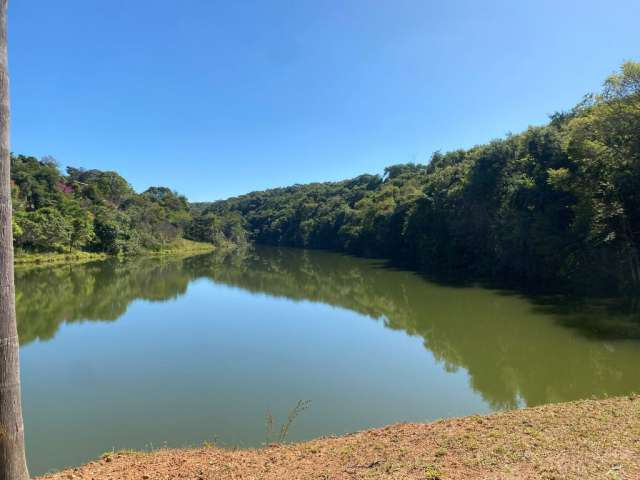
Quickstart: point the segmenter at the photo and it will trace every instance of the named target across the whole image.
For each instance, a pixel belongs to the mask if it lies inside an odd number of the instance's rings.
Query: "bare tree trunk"
[[[24,431],[21,407],[21,397],[19,363],[19,345],[17,333],[13,260],[12,215],[10,178],[9,119],[9,86],[7,48],[7,12],[8,0],[0,0],[0,480],[25,480],[29,478],[25,456]]]

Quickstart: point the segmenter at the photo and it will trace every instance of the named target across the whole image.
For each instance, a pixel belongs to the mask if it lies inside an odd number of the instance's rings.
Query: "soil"
[[[215,480],[222,479],[324,480],[361,479],[409,479],[432,480],[483,479],[640,479],[640,395],[600,400],[590,400],[509,411],[490,415],[448,419],[426,424],[398,424],[337,437],[324,438],[298,444],[274,445],[252,450],[229,450],[213,446],[190,449],[167,449],[150,452],[114,452],[82,467],[68,470],[41,478],[52,479],[132,480],[169,479]]]

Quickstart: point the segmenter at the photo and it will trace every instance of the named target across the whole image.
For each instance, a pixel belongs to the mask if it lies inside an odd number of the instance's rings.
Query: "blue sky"
[[[12,151],[39,156],[52,155],[63,165],[119,171],[139,191],[153,185],[168,185],[196,201],[217,199],[254,190],[297,183],[344,179],[364,172],[379,173],[387,165],[411,161],[426,162],[433,151],[467,147],[546,121],[548,113],[572,107],[586,92],[598,90],[603,79],[627,59],[640,60],[640,3],[636,0],[605,1],[541,0],[536,1],[418,0],[110,0],[14,0],[10,2],[10,63],[12,87]]]

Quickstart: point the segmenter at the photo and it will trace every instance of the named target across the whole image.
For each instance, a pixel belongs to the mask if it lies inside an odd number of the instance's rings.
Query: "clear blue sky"
[[[210,200],[270,187],[314,181],[337,180],[366,172],[379,173],[386,165],[411,161],[426,162],[433,151],[466,147],[546,122],[548,113],[572,107],[586,92],[598,90],[603,79],[625,59],[640,59],[639,0],[578,1],[378,0],[221,0],[11,0],[10,5],[10,63],[12,83],[12,150],[37,156],[54,155],[61,164],[118,171],[140,191],[151,185],[167,185],[195,200]]]

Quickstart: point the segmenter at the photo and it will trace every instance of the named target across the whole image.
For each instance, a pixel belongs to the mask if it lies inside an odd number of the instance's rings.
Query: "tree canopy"
[[[20,155],[12,155],[11,160],[12,193],[14,209],[14,243],[18,251],[41,252],[76,250],[99,251],[114,254],[132,254],[163,249],[179,238],[188,237],[190,232],[198,233],[194,227],[203,221],[194,222],[194,216],[185,197],[165,187],[151,187],[142,193],[137,194],[127,181],[116,173],[68,167],[66,176],[61,173],[55,161],[50,157],[41,159]],[[242,241],[242,235],[228,227],[217,235],[199,235],[197,239],[215,242],[227,242],[226,233],[233,237],[233,241]]]
[[[250,238],[259,243],[340,250],[356,254],[387,257],[435,272],[475,274],[529,283],[556,282],[585,287],[604,285],[620,288],[640,287],[640,104],[640,63],[628,62],[606,80],[601,94],[591,95],[569,112],[555,113],[548,124],[468,149],[444,153],[436,152],[426,165],[405,164],[386,167],[384,176],[366,175],[340,182],[307,184],[256,192],[198,207],[206,215],[226,216],[240,214]]]
[[[63,176],[52,158],[11,156],[16,248],[27,250],[87,249],[116,253],[130,253],[158,249],[180,237],[220,244],[244,244],[247,240],[265,244],[328,249],[397,260],[414,267],[438,273],[485,276],[532,284],[555,282],[578,287],[604,286],[621,289],[640,288],[640,63],[626,62],[604,82],[601,94],[588,95],[572,110],[553,114],[548,124],[465,150],[435,152],[428,163],[389,165],[382,175],[362,175],[345,181],[298,185],[255,192],[221,201],[189,205],[185,197],[165,187],[152,187],[138,195],[118,173],[68,168]]]

